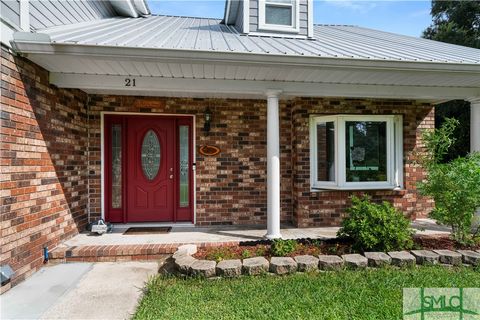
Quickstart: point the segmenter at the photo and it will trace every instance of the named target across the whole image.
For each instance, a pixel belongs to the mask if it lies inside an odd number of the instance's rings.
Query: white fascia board
[[[205,94],[223,94],[237,97],[258,96],[264,96],[266,91],[273,89],[282,90],[282,96],[299,97],[340,97],[425,100],[433,101],[447,99],[463,99],[467,97],[480,96],[480,88],[458,88],[444,87],[410,86],[364,85],[340,84],[323,84],[291,82],[228,80],[194,79],[151,77],[140,77],[74,74],[50,73],[50,83],[62,88],[76,88],[84,90],[95,90],[99,92],[122,92],[126,95],[160,95],[205,96]],[[125,87],[125,78],[135,78],[136,87]]]
[[[27,32],[30,31],[30,5],[29,0],[20,0],[20,26],[22,30]]]
[[[253,63],[273,65],[316,67],[327,67],[358,68],[376,70],[434,71],[463,72],[471,72],[480,74],[480,64],[445,63],[427,62],[393,61],[338,58],[329,58],[317,56],[302,56],[263,54],[251,53],[217,52],[210,51],[144,48],[137,48],[113,46],[104,46],[80,44],[47,43],[46,37],[41,37],[39,33],[35,34],[37,38],[30,40],[22,38],[15,33],[14,36],[16,48],[23,53],[63,54],[72,55],[107,57],[113,58],[117,57],[128,58],[152,59],[156,60],[167,59],[174,61],[226,63]]]
[[[243,0],[243,33],[244,33],[248,34],[250,31],[250,0]]]
[[[7,24],[4,20],[0,20],[0,28],[1,34],[0,32],[1,39],[0,37],[0,42],[6,46],[11,48],[12,47],[11,42],[13,39],[13,35],[15,31],[16,31],[14,27],[9,24]]]
[[[308,16],[307,14],[308,24],[308,29],[307,34],[309,38],[313,38],[314,36],[314,24],[313,11],[314,13],[313,4],[313,0],[307,0]]]

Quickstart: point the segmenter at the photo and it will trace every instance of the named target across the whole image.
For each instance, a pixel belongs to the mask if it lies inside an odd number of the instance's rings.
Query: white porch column
[[[470,110],[470,152],[476,151],[480,151],[480,97],[475,99],[470,99],[471,106]]]
[[[264,236],[269,239],[281,238],[280,229],[280,163],[279,130],[279,96],[282,91],[276,90],[270,90],[266,92],[267,98],[267,234]]]

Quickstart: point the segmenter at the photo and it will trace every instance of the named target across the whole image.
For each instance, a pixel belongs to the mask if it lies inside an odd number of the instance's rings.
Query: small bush
[[[472,228],[475,223],[475,212],[480,206],[480,153],[471,153],[465,157],[460,157],[444,164],[443,160],[450,147],[455,141],[453,134],[455,129],[459,124],[457,120],[447,118],[441,128],[424,132],[423,137],[427,151],[426,156],[421,158],[421,163],[425,167],[427,174],[426,180],[418,183],[420,192],[424,195],[431,196],[435,202],[435,207],[430,216],[442,224],[451,226],[454,239],[463,244],[474,244],[480,233],[480,225],[478,225],[476,231],[472,232]]]
[[[271,248],[271,252],[272,256],[284,256],[289,254],[295,251],[297,247],[297,243],[295,240],[289,239],[291,240],[275,239],[272,243]]]
[[[226,247],[220,247],[207,254],[205,258],[208,260],[213,260],[217,262],[219,262],[223,260],[233,259],[235,255],[234,254],[234,253],[230,251],[230,248]]]
[[[242,251],[241,255],[242,259],[246,259],[251,257],[251,254],[249,250],[246,249]]]
[[[413,231],[410,227],[410,221],[404,217],[402,213],[393,207],[390,203],[386,202],[379,204],[372,203],[366,195],[364,198],[352,197],[352,206],[346,211],[349,215],[342,223],[342,228],[338,231],[337,236],[342,237],[350,237],[353,241],[353,249],[363,251],[387,251],[408,249],[413,246],[413,242],[412,237]]]

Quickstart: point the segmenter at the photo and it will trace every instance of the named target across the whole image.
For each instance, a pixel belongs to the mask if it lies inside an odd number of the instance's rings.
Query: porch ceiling
[[[281,89],[284,96],[330,96],[436,100],[462,99],[480,96],[480,65],[473,70],[437,70],[433,64],[431,69],[419,68],[412,69],[386,66],[380,63],[376,66],[354,65],[336,65],[322,64],[310,65],[299,63],[281,63],[263,61],[255,62],[246,62],[235,60],[220,60],[176,57],[121,57],[117,56],[38,53],[29,53],[28,58],[51,72],[51,83],[63,88],[77,88],[93,93],[165,96],[222,97],[242,98],[263,96],[267,89]],[[135,86],[126,87],[125,78],[136,78]]]

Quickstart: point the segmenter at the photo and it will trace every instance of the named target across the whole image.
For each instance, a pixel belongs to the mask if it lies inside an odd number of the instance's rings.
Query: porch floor
[[[206,227],[184,226],[173,226],[169,233],[161,234],[122,234],[129,228],[121,225],[115,225],[113,232],[99,236],[86,233],[82,233],[65,242],[61,245],[66,247],[79,246],[120,245],[163,244],[206,243],[213,243],[255,241],[264,239],[267,230],[261,227],[247,226],[224,226]],[[339,227],[325,227],[297,228],[290,226],[284,226],[281,230],[283,239],[299,239],[303,238],[320,239],[324,239],[335,238]],[[434,220],[428,219],[418,219],[412,222],[412,227],[420,234],[444,234],[449,233],[449,228],[442,226],[436,224]]]
[[[99,236],[82,233],[61,244],[49,254],[50,259],[59,262],[76,262],[81,261],[86,262],[109,261],[156,260],[166,254],[174,253],[181,244],[196,244],[201,247],[238,245],[243,242],[262,240],[267,230],[261,227],[243,226],[228,226],[206,227],[182,226],[173,226],[171,232],[164,234],[148,234],[144,235],[124,234],[128,226],[116,225],[112,232]],[[318,239],[324,239],[335,238],[338,227],[299,228],[284,226],[281,230],[284,239],[299,239],[303,238]],[[436,235],[450,233],[449,228],[437,225],[432,219],[418,219],[412,222],[412,227],[416,229],[417,234]]]

